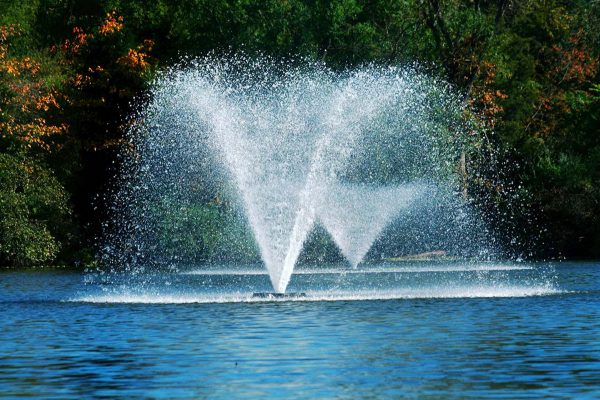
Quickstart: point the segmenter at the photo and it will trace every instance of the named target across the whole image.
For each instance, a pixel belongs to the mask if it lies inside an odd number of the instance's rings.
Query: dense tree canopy
[[[334,69],[371,62],[395,64],[418,63],[430,73],[444,77],[460,91],[478,128],[464,156],[465,194],[490,212],[507,218],[498,218],[497,228],[506,231],[509,238],[543,257],[600,257],[600,78],[598,66],[600,49],[600,5],[583,0],[172,0],[102,0],[86,2],[67,0],[0,1],[0,264],[25,265],[58,261],[89,261],[89,252],[105,212],[102,195],[116,172],[115,154],[122,141],[133,99],[142,95],[154,72],[186,56],[241,49],[249,53],[256,51],[281,57],[298,55],[323,61]],[[486,163],[503,163],[502,175],[480,173]],[[541,237],[536,248],[526,238]],[[207,219],[216,213],[206,211]],[[511,195],[504,195],[510,185]]]

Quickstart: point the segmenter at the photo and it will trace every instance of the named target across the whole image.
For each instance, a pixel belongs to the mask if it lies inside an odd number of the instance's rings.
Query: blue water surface
[[[60,271],[0,272],[0,397],[76,398],[412,398],[600,398],[600,263],[561,263],[550,269],[533,265],[531,270],[499,271],[394,271],[348,275],[350,284],[336,301],[335,290],[320,287],[318,296],[311,297],[309,283],[331,280],[336,288],[343,284],[337,273],[308,273],[293,277],[292,290],[302,291],[305,284],[308,297],[297,301],[253,301],[243,296],[220,303],[217,297],[203,296],[221,285],[218,271],[211,275],[178,274],[164,281],[166,293],[156,285],[141,295],[122,288],[128,296],[87,283],[84,274]],[[384,296],[360,295],[366,284],[378,280],[387,284]],[[242,270],[233,281],[242,288],[253,279],[268,288],[267,275],[245,276]],[[355,297],[347,296],[356,282],[362,281]],[[539,273],[547,274],[551,285],[540,284]],[[326,289],[334,294],[322,301]]]

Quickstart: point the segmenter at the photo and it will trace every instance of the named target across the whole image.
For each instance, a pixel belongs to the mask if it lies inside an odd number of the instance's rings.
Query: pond
[[[257,266],[226,266],[194,267],[149,278],[99,277],[64,271],[0,272],[0,397],[89,398],[125,397],[146,398],[329,398],[515,398],[530,397],[569,398],[600,398],[600,263],[517,264],[438,262],[372,263],[353,271],[334,266],[298,268],[287,291],[304,294],[288,298],[252,297],[252,293],[269,291],[269,277]]]

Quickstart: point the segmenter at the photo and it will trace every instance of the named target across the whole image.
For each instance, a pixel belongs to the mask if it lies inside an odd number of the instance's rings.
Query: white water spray
[[[266,59],[252,59],[240,56],[225,60],[205,59],[184,68],[175,68],[167,72],[154,83],[152,101],[142,112],[145,133],[132,139],[140,151],[136,174],[129,181],[129,186],[139,188],[139,180],[150,186],[151,196],[137,196],[146,200],[145,210],[154,210],[147,203],[176,197],[184,190],[187,201],[195,195],[189,188],[196,174],[211,173],[201,161],[207,154],[227,171],[225,175],[232,183],[276,292],[285,292],[304,243],[315,222],[320,221],[353,267],[360,263],[376,240],[395,217],[408,210],[423,197],[452,192],[434,190],[439,184],[452,185],[452,149],[444,149],[442,143],[448,144],[449,131],[460,104],[445,84],[422,75],[410,69],[369,67],[342,73],[335,73],[321,66],[300,62],[298,66]],[[144,231],[154,242],[160,241],[159,234],[147,234],[162,223],[160,213],[154,222],[155,227]]]

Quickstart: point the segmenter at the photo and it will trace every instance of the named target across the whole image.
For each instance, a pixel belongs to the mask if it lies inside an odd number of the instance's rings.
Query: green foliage
[[[0,221],[0,265],[23,266],[37,265],[54,261],[62,243],[57,240],[61,234],[60,230],[65,228],[65,221],[69,219],[70,210],[67,204],[67,195],[60,183],[53,177],[51,172],[30,160],[0,153]]]
[[[26,35],[19,40],[24,44],[32,45],[33,40],[32,36],[35,31],[36,15],[39,5],[39,1],[35,0],[24,2],[13,0],[0,0],[0,26],[5,26],[18,24],[22,30]],[[23,50],[25,52],[24,46],[20,46]]]
[[[464,146],[464,185],[468,196],[483,208],[488,207],[501,219],[515,221],[512,228],[499,226],[509,232],[521,231],[523,237],[534,235],[540,226],[526,224],[528,201],[549,233],[541,255],[600,256],[600,211],[600,79],[597,66],[600,49],[600,5],[590,1],[534,0],[402,0],[156,0],[102,0],[93,2],[64,0],[0,0],[0,27],[16,26],[20,34],[0,41],[0,154],[2,161],[2,262],[22,265],[50,260],[69,243],[92,244],[106,213],[99,198],[118,171],[115,155],[123,140],[133,99],[142,95],[155,70],[186,56],[243,49],[247,54],[257,51],[279,57],[300,56],[321,60],[335,69],[372,62],[397,64],[419,62],[424,70],[450,81],[468,104],[466,118],[473,128],[470,136],[453,138],[452,126],[446,126],[445,136]],[[219,257],[223,243],[238,243],[232,251],[249,254],[256,250],[252,240],[236,219],[213,204],[184,210],[165,219],[164,241],[181,240],[187,248],[201,248],[202,258]],[[380,154],[387,167],[381,181],[402,180],[402,171],[395,167],[394,154]],[[53,201],[32,189],[20,191],[26,182],[43,182],[56,197]],[[68,219],[68,200],[73,200],[77,224],[58,223]],[[34,174],[24,174],[22,165],[33,165]],[[500,176],[491,166],[503,164]],[[226,230],[237,237],[223,240]],[[52,215],[40,214],[41,210],[55,209]],[[14,74],[14,66],[27,74]],[[26,66],[33,61],[35,74]],[[448,171],[457,167],[449,162]]]
[[[231,210],[225,206],[212,203],[200,204],[188,204],[182,205],[166,201],[161,204],[160,209],[155,210],[159,226],[159,246],[163,254],[170,259],[189,262],[213,260],[225,255],[229,259],[252,260],[257,258],[257,250],[249,229],[244,222]]]
[[[166,203],[160,215],[161,233],[160,243],[169,257],[178,257],[185,260],[195,260],[210,257],[215,253],[222,227],[222,219],[218,209],[212,205],[203,205],[191,204],[186,206],[175,207]]]

